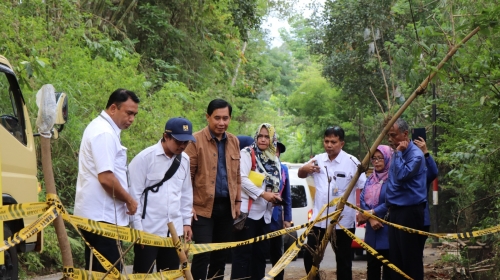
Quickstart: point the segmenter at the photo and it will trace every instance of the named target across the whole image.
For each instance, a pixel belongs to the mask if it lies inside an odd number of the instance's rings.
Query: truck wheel
[[[5,263],[2,267],[1,272],[0,272],[2,275],[1,279],[9,280],[18,280],[18,271],[19,267],[18,258],[16,247],[13,247],[8,250],[4,251],[4,257]],[[12,236],[12,233],[10,229],[8,224],[4,224],[4,237],[5,241],[8,237]]]

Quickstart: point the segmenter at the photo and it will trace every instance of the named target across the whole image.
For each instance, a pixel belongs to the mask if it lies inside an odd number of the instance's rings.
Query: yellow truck
[[[29,115],[20,87],[12,67],[7,59],[0,55],[0,169],[1,173],[0,180],[0,190],[2,194],[2,204],[7,205],[31,202],[37,202],[39,185],[37,178],[37,165],[36,152],[33,133]],[[40,251],[42,247],[42,234],[33,236],[17,246],[6,251],[0,255],[0,279],[18,279],[18,252]],[[33,222],[37,216],[5,222],[0,221],[0,240],[4,240]],[[60,94],[61,99],[58,103],[58,114],[67,119],[67,100],[65,94]]]

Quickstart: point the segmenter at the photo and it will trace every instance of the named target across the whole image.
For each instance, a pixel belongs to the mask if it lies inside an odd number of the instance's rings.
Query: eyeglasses
[[[384,161],[384,158],[382,157],[373,157],[371,158],[371,162],[373,162],[374,163],[380,161],[378,160],[383,161]]]
[[[175,142],[178,146],[185,145],[189,144],[190,141],[189,140],[187,141],[180,141],[172,137],[173,138]]]

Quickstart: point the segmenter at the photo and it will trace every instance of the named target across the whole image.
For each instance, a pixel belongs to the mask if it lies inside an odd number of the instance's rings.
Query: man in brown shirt
[[[239,215],[241,199],[240,152],[238,139],[232,134],[226,132],[231,118],[232,108],[229,103],[221,99],[215,99],[209,103],[206,116],[208,126],[193,134],[197,142],[189,144],[185,151],[189,155],[193,190],[193,220],[192,224],[193,240],[196,244],[228,242],[232,241],[232,232],[233,220]],[[195,280],[204,280],[224,275],[225,265],[228,250],[221,250],[210,253],[197,254],[193,258],[191,272]]]

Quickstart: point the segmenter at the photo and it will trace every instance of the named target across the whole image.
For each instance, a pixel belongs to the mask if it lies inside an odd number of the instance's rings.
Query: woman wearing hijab
[[[385,196],[392,153],[392,149],[388,146],[384,145],[379,145],[376,150],[371,159],[372,164],[374,168],[373,172],[367,180],[364,188],[360,196],[360,202],[362,210],[367,210],[372,214],[382,218],[386,215],[388,209],[385,204]],[[388,226],[385,226],[380,222],[372,218],[368,218],[358,213],[358,222],[366,222],[365,242],[388,260],[389,252]],[[367,280],[381,280],[381,274],[382,262],[372,255],[368,253],[367,258]],[[390,268],[383,266],[383,279],[386,280],[390,279],[389,272]]]
[[[248,213],[243,230],[234,233],[237,241],[245,240],[268,233],[271,220],[273,205],[282,202],[279,193],[280,179],[281,169],[279,159],[276,155],[276,150],[277,140],[275,130],[273,126],[267,123],[262,123],[257,130],[254,139],[254,143],[250,146],[242,149],[240,153],[240,165],[242,197],[241,212]],[[262,279],[265,275],[265,257],[269,251],[269,240],[262,241],[234,248],[232,253],[233,259],[231,274],[231,279]],[[261,185],[257,186],[248,178],[251,171],[257,172],[264,175],[264,179]]]

